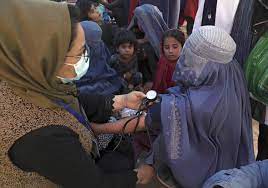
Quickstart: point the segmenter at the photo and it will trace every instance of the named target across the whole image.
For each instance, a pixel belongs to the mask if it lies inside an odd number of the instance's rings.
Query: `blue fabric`
[[[239,64],[243,66],[243,65],[246,61],[247,57],[249,56],[252,39],[253,36],[252,31],[252,25],[251,27],[254,9],[254,0],[252,0],[244,1],[240,0],[239,5],[236,12],[231,33],[232,38],[233,38],[237,45],[237,50],[235,56],[235,57]]]
[[[212,188],[217,185],[222,187],[225,188],[267,188],[268,186],[268,160],[258,162],[245,166],[244,166],[239,169],[237,169],[223,170],[217,173],[207,180],[203,187],[204,188]]]
[[[163,17],[165,21],[171,29],[179,27],[178,26],[180,10],[180,4],[181,4],[180,0],[141,0],[141,5],[146,4],[151,4],[157,6],[163,14]]]
[[[75,82],[78,89],[80,93],[82,92],[94,94],[101,94],[105,95],[117,93],[122,86],[122,82],[121,78],[117,75],[116,71],[107,64],[109,60],[110,56],[109,51],[105,45],[101,40],[102,32],[101,28],[94,22],[89,21],[80,22],[85,33],[86,42],[90,49],[90,65],[88,71],[85,76],[83,76],[80,80]]]
[[[184,46],[173,76],[173,80],[179,85],[169,89],[169,94],[162,95],[161,112],[161,135],[164,150],[160,152],[162,156],[162,161],[168,165],[177,181],[184,187],[198,188],[202,186],[205,180],[219,170],[233,168],[248,164],[254,161],[250,106],[248,94],[243,73],[239,64],[232,58],[235,52],[235,44],[229,35],[226,39],[227,32],[221,31],[221,35],[217,36],[218,29],[213,26],[202,27],[190,35]],[[215,41],[221,39],[218,45],[222,45],[226,42],[226,48],[222,48],[207,41]],[[207,28],[215,28],[215,33],[206,33]],[[228,43],[233,43],[234,50],[230,49]],[[205,33],[202,35],[198,33]]]
[[[134,12],[134,15],[130,24],[128,28],[130,29],[134,26],[135,18],[137,21],[139,26],[145,34],[145,38],[147,38],[154,49],[155,53],[159,59],[160,55],[160,45],[163,33],[168,30],[168,26],[167,25],[163,19],[162,14],[157,7],[149,4],[145,4],[136,8]]]

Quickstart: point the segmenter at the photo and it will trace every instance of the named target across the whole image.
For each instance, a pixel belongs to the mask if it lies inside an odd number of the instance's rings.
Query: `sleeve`
[[[98,123],[103,123],[108,121],[110,115],[112,114],[113,106],[114,100],[113,102],[114,95],[107,95],[109,96],[93,94],[81,93],[78,97],[80,103],[84,109],[87,116],[90,121]]]
[[[245,166],[243,166],[239,169],[236,168],[227,170],[223,170],[218,172],[207,180],[204,185],[203,188],[209,188],[218,186],[223,187],[231,187],[242,188],[263,187],[267,187],[267,166],[268,162],[267,160],[265,161],[258,162]],[[262,170],[265,169],[264,171]]]
[[[42,176],[63,187],[92,187],[105,188],[109,187],[118,188],[126,187],[131,188],[135,188],[137,179],[136,174],[133,170],[127,169],[122,172],[108,174],[101,168],[96,163],[92,156],[85,152],[84,148],[82,146],[78,135],[70,129],[61,125],[58,126],[54,125],[52,126],[44,127],[30,132],[17,140],[9,151],[9,155],[12,162],[25,171],[29,171],[36,172]],[[119,162],[117,158],[113,158],[114,162],[116,159],[115,165]]]

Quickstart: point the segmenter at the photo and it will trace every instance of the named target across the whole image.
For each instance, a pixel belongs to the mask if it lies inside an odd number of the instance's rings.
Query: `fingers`
[[[145,98],[146,96],[143,92],[137,91],[133,91],[133,95],[134,93],[137,97],[141,98]]]

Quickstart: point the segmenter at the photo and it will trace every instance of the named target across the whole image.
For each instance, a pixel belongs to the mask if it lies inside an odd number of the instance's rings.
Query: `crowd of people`
[[[263,0],[234,1],[190,0],[79,0],[75,1],[51,0],[10,0],[0,2],[0,131],[0,187],[64,187],[129,188],[142,186],[188,188],[257,188],[268,187],[268,106],[268,4]],[[259,122],[258,154],[255,160],[252,129],[252,117]],[[153,91],[158,93],[153,101],[146,93]]]

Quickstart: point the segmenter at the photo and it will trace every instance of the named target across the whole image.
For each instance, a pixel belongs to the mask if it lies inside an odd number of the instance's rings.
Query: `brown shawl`
[[[66,53],[68,51],[71,33],[71,29],[69,12],[66,3],[58,3],[46,0],[10,0],[6,1],[0,1],[0,76],[0,80],[5,80],[10,84],[18,95],[41,107],[52,108],[58,107],[55,103],[56,100],[62,100],[66,103],[71,104],[74,109],[78,110],[78,103],[75,97],[76,89],[74,85],[64,85],[59,82],[56,76],[61,65],[63,64]]]

